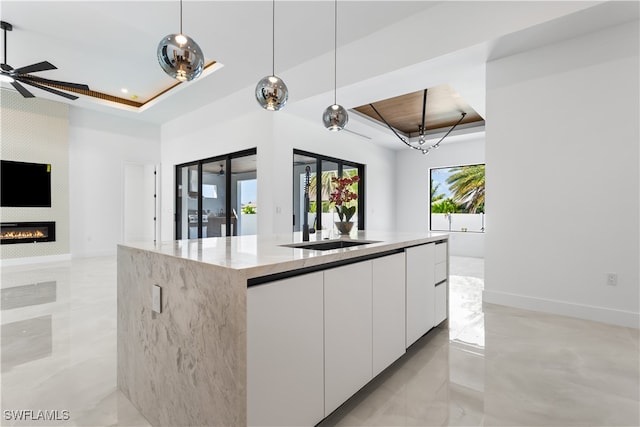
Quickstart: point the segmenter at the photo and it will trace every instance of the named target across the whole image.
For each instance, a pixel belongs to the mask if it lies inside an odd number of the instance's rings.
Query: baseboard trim
[[[572,317],[632,328],[640,329],[640,313],[595,306],[584,305],[555,300],[546,299],[495,291],[483,290],[483,302],[552,314]]]
[[[4,259],[0,260],[0,267],[5,267],[27,265],[32,264],[49,263],[54,262],[67,261],[71,260],[71,254],[62,254],[60,255],[39,256],[35,257],[13,258]]]

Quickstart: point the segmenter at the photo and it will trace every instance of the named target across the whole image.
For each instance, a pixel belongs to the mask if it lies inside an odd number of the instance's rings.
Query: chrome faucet
[[[302,230],[303,234],[303,241],[309,241],[309,231],[308,216],[308,212],[310,208],[309,192],[310,178],[310,166],[306,166],[305,171],[305,178],[304,201],[303,226]]]

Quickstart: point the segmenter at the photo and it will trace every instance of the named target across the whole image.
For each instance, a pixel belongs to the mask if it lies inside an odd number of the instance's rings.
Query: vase
[[[354,224],[353,222],[349,221],[335,221],[336,228],[337,228],[340,234],[349,234],[351,231]]]

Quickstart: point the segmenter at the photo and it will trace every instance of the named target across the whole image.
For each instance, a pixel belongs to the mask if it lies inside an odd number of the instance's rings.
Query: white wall
[[[487,66],[487,125],[486,129],[487,193],[487,223],[484,301],[639,327],[639,139],[639,29],[635,22],[491,62]],[[606,286],[607,272],[618,273],[618,286]]]
[[[129,164],[148,165],[159,164],[160,156],[160,130],[158,126],[92,111],[71,107],[69,115],[69,130],[71,249],[72,257],[111,255],[116,253],[117,245],[122,239],[123,235],[124,165]]]
[[[485,145],[484,132],[457,137],[447,137],[437,150],[432,150],[429,154],[424,155],[417,151],[406,148],[397,152],[396,157],[397,182],[396,187],[397,202],[395,215],[396,227],[398,231],[417,232],[429,231],[430,193],[430,168],[438,168],[443,167],[485,163]],[[473,233],[451,232],[450,237],[450,254],[459,256],[484,257],[484,233]],[[490,194],[492,190],[488,188],[486,193]]]
[[[216,123],[210,117],[217,117],[216,110],[219,106],[213,105],[164,125],[162,129],[162,184],[164,197],[162,201],[162,240],[174,239],[173,211],[174,207],[175,165],[191,161],[257,147],[257,203],[259,207],[258,234],[287,233],[292,231],[293,200],[292,189],[292,165],[294,148],[366,164],[366,229],[390,230],[394,228],[393,217],[395,172],[392,151],[370,144],[364,139],[345,132],[331,133],[322,126],[320,110],[316,122],[308,121],[286,111],[272,112],[261,110],[253,98],[244,99],[252,91],[244,91],[234,96],[244,98],[237,102],[249,102],[255,104],[252,112],[241,117]]]

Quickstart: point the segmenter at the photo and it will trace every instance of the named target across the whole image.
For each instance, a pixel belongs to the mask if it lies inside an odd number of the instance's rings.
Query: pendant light
[[[201,49],[195,41],[182,33],[182,0],[180,0],[180,32],[177,34],[171,34],[164,37],[160,42],[157,49],[157,55],[159,63],[164,72],[170,76],[180,81],[190,81],[195,79],[201,75],[204,68],[204,55]]]
[[[255,94],[257,102],[266,110],[277,111],[284,107],[288,99],[288,89],[283,80],[275,75],[275,0],[272,0],[272,74],[261,79],[256,86]]]
[[[336,100],[337,84],[337,0],[334,0],[334,103],[325,109],[322,118],[324,125],[329,131],[339,131],[343,129],[348,122],[348,114],[345,108],[337,104]]]

